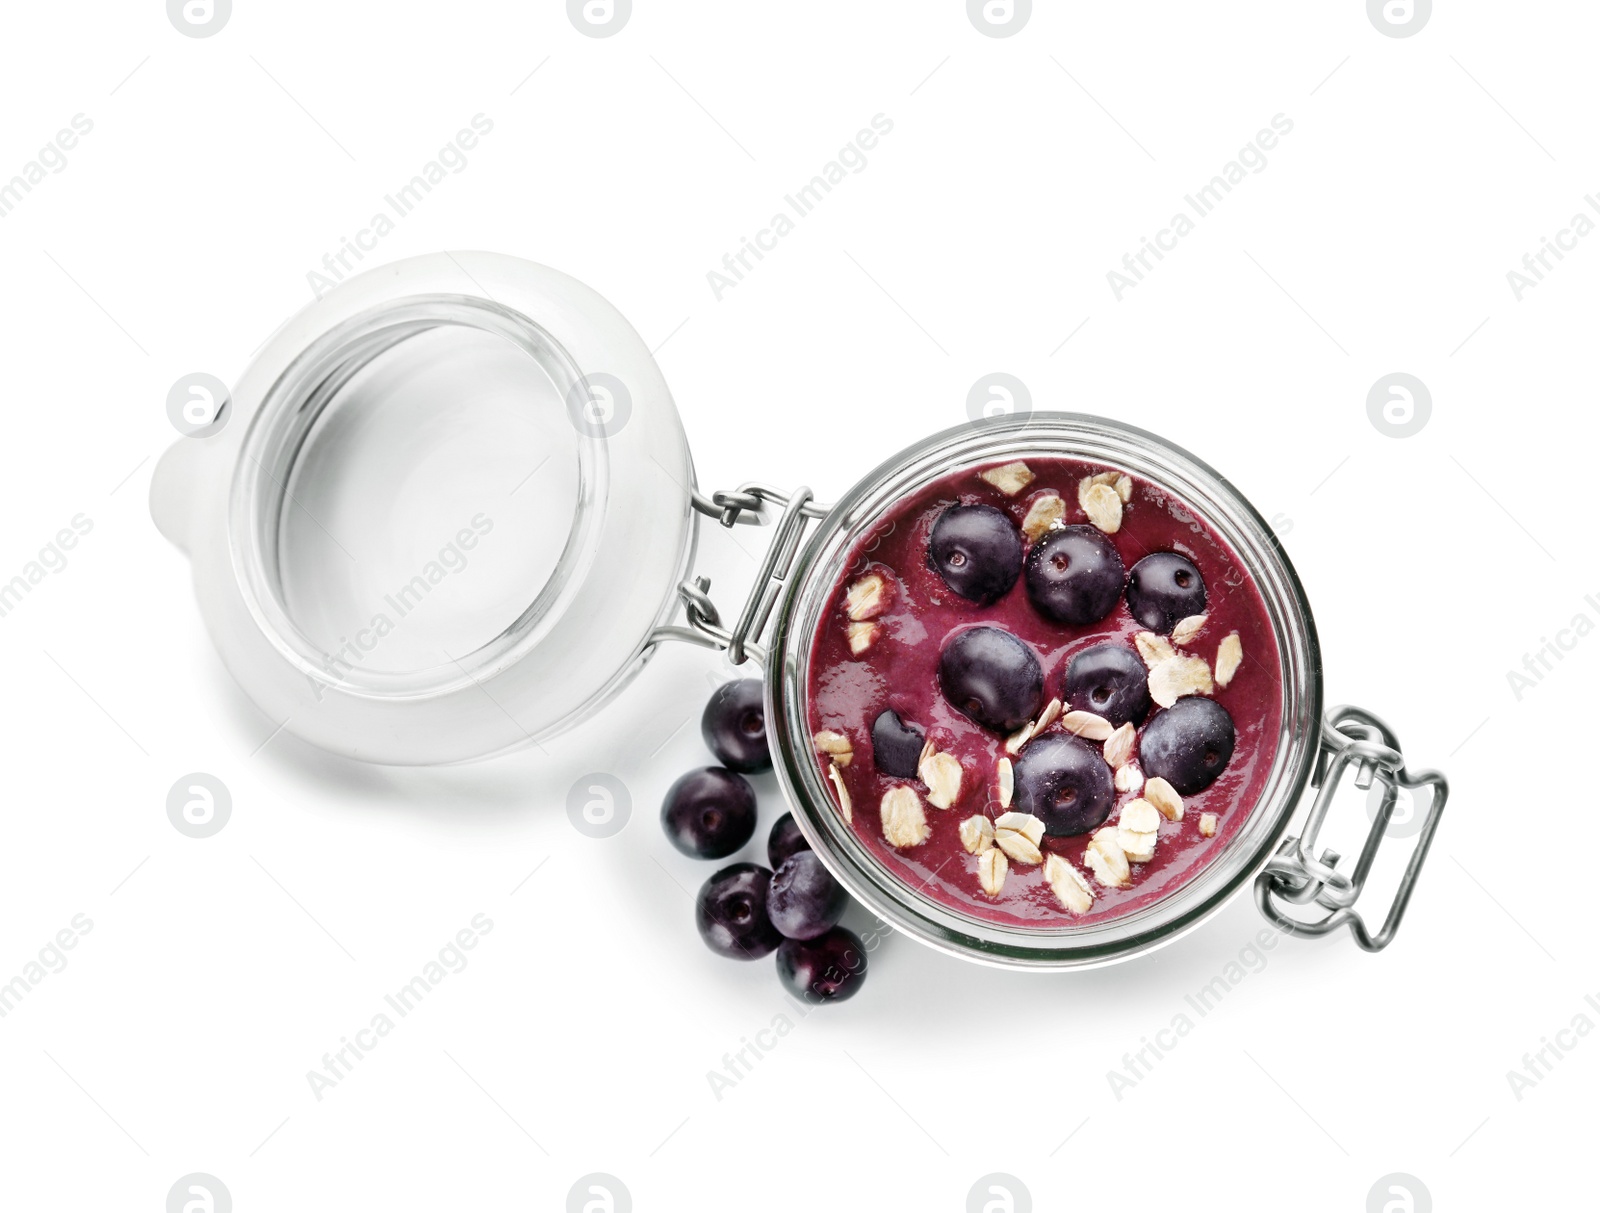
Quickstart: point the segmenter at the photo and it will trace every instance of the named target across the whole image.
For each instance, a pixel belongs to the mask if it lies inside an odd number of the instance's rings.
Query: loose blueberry
[[[989,505],[957,505],[946,509],[935,522],[930,535],[928,559],[930,564],[956,594],[980,605],[991,605],[1011,589],[1020,574],[1023,558],[1022,541],[1017,527],[1003,511]]]
[[[738,863],[718,871],[702,885],[696,900],[696,921],[701,937],[713,952],[732,959],[753,960],[770,953],[784,941],[769,919],[768,904],[772,872],[756,864]]]
[[[784,813],[774,824],[770,832],[767,845],[769,861],[774,870],[778,869],[788,858],[800,852],[810,850],[810,845],[800,830],[791,813]]]
[[[1025,582],[1027,595],[1039,613],[1054,622],[1080,626],[1099,622],[1112,612],[1122,592],[1125,570],[1120,554],[1105,535],[1092,526],[1077,525],[1054,531],[1033,546],[1027,560]]]
[[[827,870],[815,852],[807,850],[788,858],[774,873],[767,898],[767,911],[772,924],[786,937],[792,939],[813,939],[836,925],[849,903],[848,895]]]
[[[1228,711],[1214,700],[1199,696],[1179,698],[1170,708],[1157,714],[1146,727],[1139,745],[1140,761],[1146,775],[1164,777],[1181,795],[1192,795],[1210,786],[1227,766],[1235,747],[1235,726]]]
[[[1069,663],[1064,681],[1062,696],[1069,708],[1094,713],[1118,726],[1131,721],[1137,725],[1143,721],[1151,706],[1145,664],[1132,649],[1118,643],[1106,643],[1093,646],[1075,655]]]
[[[836,927],[817,938],[808,940],[786,939],[777,950],[776,965],[779,979],[792,996],[805,1003],[814,1005],[845,1000],[853,996],[863,983],[867,968],[867,953],[860,940],[847,929]]]
[[[1198,568],[1187,558],[1171,551],[1146,556],[1135,564],[1128,579],[1127,600],[1130,612],[1137,621],[1150,631],[1165,635],[1183,618],[1204,613],[1207,601],[1206,587]]]
[[[1054,836],[1085,834],[1103,824],[1110,815],[1116,798],[1111,772],[1099,749],[1077,737],[1063,734],[1048,734],[1028,744],[1014,763],[1015,805],[1018,812],[1031,814],[1045,823],[1045,833]]]
[[[689,772],[678,779],[669,789],[663,803],[661,820],[668,838],[679,851],[693,858],[718,859],[733,853],[751,839],[756,825],[757,807],[754,789],[742,776],[719,767],[706,767]]]
[[[961,632],[947,642],[940,656],[939,679],[942,691],[951,705],[984,727],[1003,733],[1013,732],[1036,715],[1043,697],[1043,673],[1035,651],[1009,632],[994,626],[979,626]]]
[[[726,682],[712,694],[702,716],[701,731],[707,746],[728,769],[741,773],[756,773],[770,768],[771,762],[765,727],[762,682],[756,678]]]
[[[915,726],[905,724],[893,710],[884,710],[874,721],[871,732],[874,763],[883,774],[904,778],[916,778],[920,756],[925,744],[925,733]]]

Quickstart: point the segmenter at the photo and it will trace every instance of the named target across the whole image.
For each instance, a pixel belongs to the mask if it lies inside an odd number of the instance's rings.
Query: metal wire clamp
[[[1337,706],[1327,712],[1322,723],[1322,742],[1312,783],[1319,790],[1299,838],[1286,838],[1255,881],[1255,898],[1261,913],[1287,934],[1319,937],[1347,925],[1361,949],[1380,952],[1393,939],[1410,899],[1446,803],[1449,785],[1439,771],[1408,772],[1395,734],[1374,714],[1352,706]],[[1430,801],[1419,837],[1381,929],[1374,935],[1354,907],[1388,829],[1401,788],[1430,788]],[[1341,855],[1330,847],[1313,859],[1317,838],[1346,769],[1354,767],[1354,787],[1367,792],[1377,780],[1384,794],[1360,855],[1348,876],[1339,870]],[[1281,906],[1314,904],[1329,912],[1312,922],[1290,917]]]

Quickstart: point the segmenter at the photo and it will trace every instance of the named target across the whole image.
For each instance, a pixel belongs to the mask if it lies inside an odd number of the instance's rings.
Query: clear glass
[[[586,497],[584,444],[565,418],[561,395],[543,366],[515,344],[475,326],[450,323],[397,340],[334,393],[308,430],[284,484],[277,528],[277,573],[288,615],[317,649],[379,673],[435,670],[507,636],[548,586],[553,592],[584,541],[578,503]],[[394,623],[381,637],[363,635],[374,620]]]
[[[817,526],[784,590],[769,639],[767,716],[777,775],[803,832],[829,868],[858,900],[901,931],[948,953],[1004,967],[1078,968],[1111,963],[1167,944],[1209,917],[1256,875],[1283,836],[1311,775],[1320,744],[1321,662],[1313,619],[1300,582],[1267,523],[1218,472],[1160,436],[1087,414],[1037,414],[967,424],[930,437],[891,458],[858,483]],[[1125,915],[1104,922],[1044,928],[1006,926],[962,912],[915,891],[873,857],[839,814],[815,761],[809,728],[808,675],[811,644],[841,564],[856,541],[895,503],[931,480],[971,465],[1048,456],[1074,457],[1121,468],[1169,490],[1208,520],[1253,577],[1274,629],[1280,658],[1282,706],[1280,735],[1267,785],[1246,822],[1204,869],[1165,897]]]
[[[238,564],[273,630],[295,657],[344,685],[379,695],[412,695],[462,685],[536,640],[572,593],[574,569],[591,566],[606,504],[609,463],[607,442],[570,424],[565,403],[581,373],[541,329],[488,301],[460,296],[412,297],[366,312],[311,344],[270,392],[246,441],[232,505]]]
[[[546,267],[496,254],[461,251],[406,259],[350,278],[290,319],[262,345],[233,387],[228,421],[204,437],[182,437],[158,462],[150,507],[160,530],[190,555],[203,618],[230,673],[270,719],[315,745],[363,761],[412,765],[471,761],[543,741],[593,714],[625,686],[655,649],[656,631],[675,613],[695,548],[694,473],[677,408],[647,346],[616,309],[583,284]]]

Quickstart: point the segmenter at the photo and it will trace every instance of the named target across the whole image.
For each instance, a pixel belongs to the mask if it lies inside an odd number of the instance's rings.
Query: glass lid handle
[[[1394,939],[1447,801],[1448,784],[1438,771],[1407,772],[1397,737],[1378,717],[1358,707],[1340,706],[1328,710],[1322,723],[1322,744],[1313,783],[1319,791],[1299,838],[1286,838],[1255,882],[1256,904],[1266,918],[1289,935],[1322,936],[1347,925],[1361,949],[1377,953]],[[1425,787],[1431,790],[1426,815],[1421,821],[1418,840],[1381,929],[1374,935],[1354,908],[1379,848],[1391,824],[1401,788],[1410,792]],[[1318,859],[1311,857],[1320,829],[1347,767],[1355,768],[1354,787],[1367,792],[1376,782],[1382,791],[1369,834],[1351,875],[1339,872],[1340,853],[1326,848]],[[1280,904],[1301,905],[1313,903],[1329,912],[1320,919],[1308,922],[1287,915]]]
[[[830,507],[813,501],[809,488],[802,486],[788,494],[766,485],[748,481],[734,491],[716,491],[708,498],[695,489],[692,503],[698,511],[716,518],[725,527],[743,524],[768,525],[777,514],[773,534],[751,589],[735,623],[727,628],[709,594],[710,580],[702,576],[679,584],[679,593],[684,603],[687,626],[661,626],[654,631],[651,641],[678,640],[725,652],[731,665],[739,665],[751,658],[764,663],[766,655],[759,642],[787,577],[791,572],[808,523],[826,515]]]

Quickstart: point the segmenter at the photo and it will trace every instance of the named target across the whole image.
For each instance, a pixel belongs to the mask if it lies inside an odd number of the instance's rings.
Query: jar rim
[[[768,731],[777,776],[802,832],[831,872],[869,911],[925,944],[966,959],[1009,968],[1057,969],[1101,966],[1164,946],[1213,915],[1262,869],[1284,834],[1313,771],[1319,747],[1322,688],[1320,646],[1304,588],[1270,526],[1224,476],[1185,449],[1155,434],[1108,418],[1065,412],[1036,412],[970,422],[936,433],[892,456],[855,484],[813,531],[780,598],[770,639],[766,682]],[[1098,922],[1049,928],[1010,926],[954,908],[914,889],[870,852],[840,815],[813,755],[809,722],[809,666],[812,641],[843,560],[858,538],[896,502],[941,476],[974,465],[1031,457],[1079,458],[1120,468],[1172,492],[1211,524],[1251,575],[1268,613],[1277,645],[1282,699],[1278,739],[1269,776],[1249,815],[1219,853],[1179,886],[1138,909]]]

